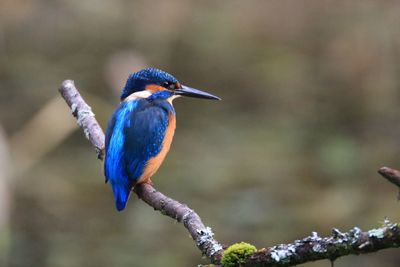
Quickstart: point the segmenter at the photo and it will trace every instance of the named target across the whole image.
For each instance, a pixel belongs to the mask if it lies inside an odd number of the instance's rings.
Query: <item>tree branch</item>
[[[59,91],[66,102],[71,109],[72,115],[77,119],[77,123],[84,132],[85,135],[95,149],[98,159],[102,160],[104,156],[105,138],[104,134],[93,113],[90,106],[87,105],[76,88],[72,80],[65,80],[59,89]]]
[[[138,196],[142,200],[155,209],[179,222],[183,222],[183,224],[190,234],[199,249],[210,259],[212,263],[219,264],[223,251],[222,246],[213,237],[213,233],[210,227],[206,227],[202,222],[199,216],[191,209],[184,204],[182,204],[164,195],[148,184],[141,184],[135,187],[134,191]],[[73,116],[77,119],[78,124],[84,132],[86,137],[96,150],[97,156],[101,161],[104,157],[104,148],[105,136],[91,109],[82,98],[75,86],[73,80],[65,80],[59,89],[62,96],[65,100],[72,111]]]
[[[352,254],[356,255],[374,252],[382,249],[400,247],[400,231],[399,224],[391,223],[385,218],[384,226],[380,228],[370,230],[366,232],[362,232],[360,228],[356,227],[345,233],[340,232],[338,229],[334,228],[331,236],[323,238],[318,236],[317,232],[313,232],[312,235],[301,240],[297,240],[290,244],[283,244],[267,249],[261,249],[248,258],[244,266],[293,266],[307,262],[325,259],[333,261],[339,257]]]
[[[379,175],[380,174],[390,182],[398,187],[400,191],[400,171],[395,169],[392,169],[388,167],[381,167],[378,171]],[[399,190],[398,196],[398,200],[400,200],[400,192]]]
[[[240,265],[249,266],[291,266],[311,261],[326,259],[333,261],[339,257],[352,254],[356,255],[366,253],[374,252],[382,249],[400,247],[400,229],[398,224],[390,223],[386,218],[382,227],[364,232],[356,226],[348,232],[343,233],[334,228],[331,236],[322,238],[314,231],[312,235],[300,240],[296,240],[290,244],[283,244],[269,248],[260,249],[247,258],[232,263],[227,266],[236,266]],[[142,184],[135,187],[134,192],[146,203],[163,214],[183,223],[198,247],[214,264],[220,264],[224,251],[222,247],[213,237],[213,233],[209,227],[204,226],[199,216],[191,209],[184,204],[178,202],[162,194],[148,184]],[[71,109],[74,116],[88,139],[94,147],[99,159],[104,159],[104,133],[96,120],[92,111],[82,98],[71,80],[67,80],[62,83],[59,91]],[[400,188],[400,172],[383,166],[378,172],[387,179]],[[237,251],[233,253],[241,253]]]

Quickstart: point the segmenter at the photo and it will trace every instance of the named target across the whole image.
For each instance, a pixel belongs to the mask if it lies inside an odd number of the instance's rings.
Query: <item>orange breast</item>
[[[164,160],[170,148],[173,138],[176,126],[176,119],[174,115],[173,114],[169,114],[169,120],[164,139],[163,143],[162,148],[158,155],[150,159],[147,163],[143,173],[139,179],[137,183],[148,183],[150,179],[156,172]]]

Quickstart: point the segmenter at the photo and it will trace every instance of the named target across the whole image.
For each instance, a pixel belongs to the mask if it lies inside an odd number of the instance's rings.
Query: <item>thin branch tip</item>
[[[67,79],[63,81],[62,84],[64,86],[68,86],[69,84],[73,84],[71,85],[75,86],[74,82],[75,81],[71,79]]]
[[[381,167],[378,171],[378,173],[388,180],[390,182],[400,188],[400,171],[398,170],[387,167]]]
[[[58,89],[61,93],[63,90],[67,90],[66,89],[71,87],[75,87],[75,85],[74,80],[68,79],[64,80],[61,84],[61,85]]]

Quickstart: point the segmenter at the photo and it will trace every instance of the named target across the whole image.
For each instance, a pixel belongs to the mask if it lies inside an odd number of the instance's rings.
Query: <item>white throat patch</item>
[[[181,96],[179,95],[174,95],[170,97],[166,100],[172,105],[172,101],[177,98]]]

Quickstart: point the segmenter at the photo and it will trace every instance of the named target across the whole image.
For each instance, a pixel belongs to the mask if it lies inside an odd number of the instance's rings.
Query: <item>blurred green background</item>
[[[56,91],[63,79],[73,79],[103,127],[119,101],[118,94],[129,73],[150,66],[161,68],[175,75],[182,83],[211,92],[223,98],[220,103],[181,98],[175,101],[178,118],[177,130],[172,148],[164,164],[153,180],[160,191],[192,207],[214,231],[218,240],[226,245],[239,241],[248,241],[261,248],[302,238],[314,231],[327,236],[333,226],[345,231],[357,225],[364,230],[379,226],[386,215],[394,221],[399,221],[399,205],[396,200],[396,189],[377,175],[376,170],[383,165],[399,167],[400,145],[400,3],[396,1],[277,1],[187,1],[181,0],[153,1],[1,0],[0,9],[0,257],[5,266],[50,266],[54,267],[85,266],[194,266],[205,262],[183,226],[156,212],[133,196],[125,212],[116,212],[110,186],[104,184],[102,165]],[[399,250],[387,250],[368,255],[343,257],[334,266],[398,266],[400,258]],[[301,266],[331,266],[327,260]]]

